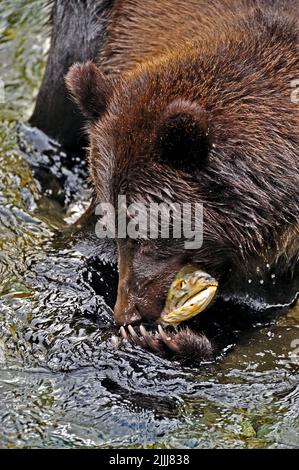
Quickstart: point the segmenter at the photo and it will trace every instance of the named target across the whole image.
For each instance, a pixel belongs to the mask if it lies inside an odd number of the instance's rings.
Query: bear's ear
[[[158,124],[158,153],[161,160],[180,170],[197,169],[203,166],[208,156],[210,145],[209,129],[206,111],[197,103],[181,99],[176,99],[167,108],[163,114]]]
[[[97,119],[106,111],[109,99],[112,93],[112,85],[107,77],[106,78],[95,64],[90,61],[83,64],[77,63],[71,66],[65,78],[66,85],[73,99],[87,119],[93,121]]]

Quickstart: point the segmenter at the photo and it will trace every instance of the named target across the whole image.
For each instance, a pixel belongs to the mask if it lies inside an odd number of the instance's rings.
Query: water
[[[115,351],[109,340],[114,331],[111,307],[114,303],[116,279],[114,247],[99,243],[88,228],[84,232],[71,229],[70,222],[83,213],[88,201],[88,189],[84,181],[85,167],[79,164],[71,172],[66,158],[59,147],[37,131],[19,123],[29,118],[41,78],[48,46],[47,8],[43,0],[7,0],[0,4],[0,76],[5,83],[5,102],[1,103],[0,124],[0,447],[147,447],[152,448],[227,447],[256,448],[299,447],[299,360],[295,349],[299,347],[299,308],[295,307],[275,322],[248,330],[239,337],[237,344],[214,364],[192,368],[127,345]]]

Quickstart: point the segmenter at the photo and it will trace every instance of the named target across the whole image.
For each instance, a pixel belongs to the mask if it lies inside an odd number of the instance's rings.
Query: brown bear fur
[[[219,279],[222,293],[247,298],[261,298],[274,289],[271,278],[287,275],[292,283],[298,273],[299,104],[291,102],[291,81],[299,77],[299,1],[225,0],[211,2],[196,0],[118,0],[108,23],[105,44],[97,64],[73,65],[67,76],[67,86],[88,120],[90,174],[99,200],[116,204],[117,194],[126,194],[129,202],[202,202],[204,206],[204,244],[198,251],[184,249],[183,240],[120,240],[118,244],[120,277],[115,317],[119,324],[135,322],[141,319],[155,320],[160,315],[168,288],[175,273],[187,262],[195,263]]]

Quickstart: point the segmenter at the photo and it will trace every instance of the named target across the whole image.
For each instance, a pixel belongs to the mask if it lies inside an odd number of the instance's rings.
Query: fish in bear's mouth
[[[213,349],[211,344],[207,337],[200,333],[196,333],[188,327],[186,328],[178,328],[178,325],[198,315],[205,310],[212,302],[215,297],[218,286],[217,280],[197,267],[191,265],[187,265],[176,275],[169,289],[164,308],[157,322],[158,324],[157,330],[153,332],[148,332],[143,325],[140,325],[138,334],[132,325],[128,325],[127,330],[124,326],[120,328],[120,334],[121,338],[141,347],[157,352],[161,352],[169,350],[178,355],[191,358],[195,354],[202,360],[210,360],[213,356]],[[119,340],[113,336],[113,343],[119,345]]]

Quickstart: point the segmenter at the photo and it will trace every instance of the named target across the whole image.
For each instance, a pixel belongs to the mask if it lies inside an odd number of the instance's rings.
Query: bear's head
[[[289,50],[277,52],[276,58],[268,49],[249,48],[241,54],[231,46],[226,50],[210,52],[203,58],[191,50],[184,53],[153,61],[120,78],[114,79],[104,76],[100,69],[91,62],[72,66],[66,79],[69,90],[87,119],[90,144],[88,154],[91,178],[95,187],[98,201],[112,204],[119,218],[119,196],[126,196],[126,204],[143,204],[147,209],[152,204],[164,204],[178,208],[190,204],[194,225],[200,213],[196,215],[195,208],[200,203],[203,208],[203,241],[196,247],[186,246],[187,236],[176,236],[170,231],[169,237],[161,238],[161,223],[158,229],[158,236],[122,237],[116,236],[118,248],[119,283],[115,315],[116,323],[127,324],[146,319],[155,320],[160,316],[168,289],[177,271],[188,263],[195,264],[218,279],[223,290],[246,292],[249,287],[248,280],[256,274],[256,269],[285,269],[298,250],[294,237],[298,207],[298,156],[299,152],[298,109],[290,100],[290,84],[294,67]],[[127,222],[134,220],[134,214],[127,212]]]

